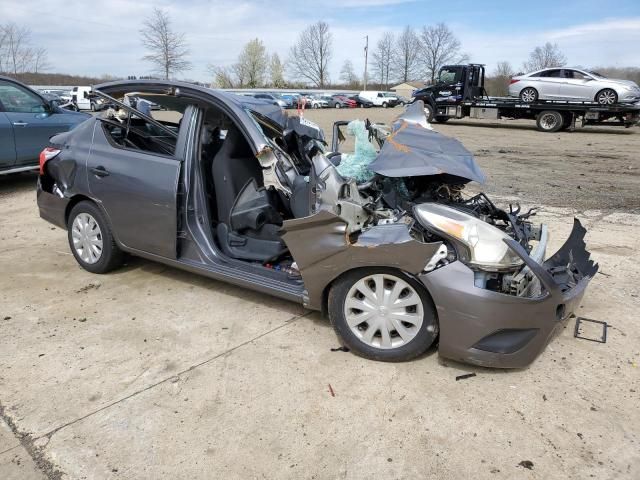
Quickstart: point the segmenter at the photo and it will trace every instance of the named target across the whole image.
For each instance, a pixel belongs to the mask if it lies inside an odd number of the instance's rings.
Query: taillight
[[[59,154],[61,150],[57,148],[50,147],[46,147],[39,155],[39,159],[40,175],[44,175],[44,169],[45,163],[55,157]]]
[[[510,81],[510,84],[513,84],[518,82],[520,80],[518,79],[513,79],[513,77]]]

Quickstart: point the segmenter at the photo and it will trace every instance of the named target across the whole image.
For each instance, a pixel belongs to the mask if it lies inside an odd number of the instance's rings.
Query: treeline
[[[15,74],[7,72],[6,75],[10,76],[28,85],[46,85],[67,86],[92,85],[112,80],[118,79],[117,77],[106,75],[100,77],[80,76],[58,73],[39,73],[27,72]]]

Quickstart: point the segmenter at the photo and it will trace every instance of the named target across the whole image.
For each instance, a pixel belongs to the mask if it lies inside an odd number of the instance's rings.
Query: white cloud
[[[334,48],[331,70],[332,78],[337,79],[343,62],[350,58],[360,76],[364,68],[364,36],[369,35],[370,53],[385,30],[399,31],[402,27],[386,25],[387,15],[350,14],[348,9],[387,7],[407,0],[317,0],[311,10],[304,1],[282,0],[277,3],[264,0],[191,0],[180,2],[165,0],[111,0],[98,5],[80,0],[16,1],[4,0],[0,2],[0,22],[13,21],[30,27],[33,32],[33,44],[47,48],[54,71],[96,75],[107,73],[118,75],[147,74],[151,68],[141,60],[145,52],[140,43],[139,30],[143,20],[155,6],[168,9],[176,30],[186,33],[194,69],[184,76],[207,81],[206,64],[228,65],[234,62],[243,45],[253,38],[259,37],[271,52],[276,52],[284,59],[302,29],[318,20],[326,20],[331,26]],[[569,63],[587,66],[614,65],[640,65],[640,17],[620,19],[614,18],[552,30],[504,28],[481,30],[478,24],[448,23],[462,42],[464,51],[470,54],[473,61],[486,63],[490,72],[498,61],[508,60],[518,69],[534,47],[548,41],[557,42],[568,58]],[[445,18],[432,18],[434,22]]]

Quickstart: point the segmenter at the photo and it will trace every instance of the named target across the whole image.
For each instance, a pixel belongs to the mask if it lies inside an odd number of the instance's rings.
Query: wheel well
[[[119,240],[117,233],[113,230],[111,220],[108,214],[102,205],[91,198],[85,195],[81,194],[77,194],[70,198],[69,203],[66,208],[65,213],[65,225],[68,224],[69,215],[74,207],[79,203],[83,201],[90,202],[98,207],[98,208],[103,214],[107,223],[108,223],[112,235],[117,244],[120,248],[124,248],[123,244]]]
[[[65,226],[68,222],[70,213],[75,206],[82,201],[89,201],[95,204],[95,202],[90,198],[86,196],[81,194],[77,194],[72,197],[69,202],[66,208],[64,217],[65,221]]]
[[[343,277],[356,271],[369,269],[371,267],[357,267],[343,272],[328,283],[323,290],[322,295],[321,313],[323,317],[328,318],[328,303],[329,293],[334,284]],[[408,273],[408,272],[391,267],[382,267],[390,270],[394,270],[399,273],[407,276],[416,281],[420,285],[433,306],[433,310],[436,320],[439,324],[438,314],[433,297],[427,287],[414,275]]]
[[[594,97],[594,100],[597,101],[598,95],[604,91],[609,90],[614,92],[617,98],[618,96],[618,94],[616,90],[612,88],[608,87],[604,88],[603,88],[596,93]]]

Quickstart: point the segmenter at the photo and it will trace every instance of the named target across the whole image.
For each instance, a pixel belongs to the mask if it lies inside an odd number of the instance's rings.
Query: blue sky
[[[347,59],[352,60],[358,72],[364,68],[363,49],[365,35],[369,35],[371,51],[384,31],[399,32],[407,23],[415,28],[440,22],[446,22],[462,42],[462,49],[475,62],[486,63],[490,72],[498,61],[507,60],[518,70],[533,48],[547,41],[558,43],[572,65],[594,66],[640,66],[640,0],[601,1],[589,0],[484,1],[450,0],[446,1],[360,0],[271,1],[267,0],[105,0],[99,3],[80,0],[1,0],[0,5],[0,22],[12,21],[30,27],[33,32],[33,43],[48,49],[52,70],[81,74],[99,75],[107,73],[121,75],[150,73],[149,67],[140,60],[144,53],[138,33],[142,19],[157,5],[169,11],[176,29],[186,33],[194,69],[183,76],[200,80],[208,80],[206,64],[230,65],[246,42],[255,37],[261,38],[270,52],[277,52],[284,59],[299,33],[305,26],[318,20],[325,20],[330,24],[333,37],[334,53],[331,65],[332,77],[337,78],[342,64]]]

